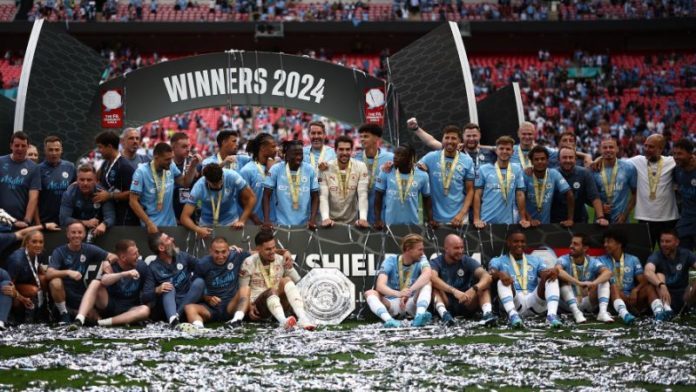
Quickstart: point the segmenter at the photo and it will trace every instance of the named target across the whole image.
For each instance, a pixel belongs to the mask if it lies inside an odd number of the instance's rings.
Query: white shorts
[[[401,309],[401,298],[386,298],[389,303],[390,304],[388,308],[389,314],[393,317],[411,317],[415,316],[417,307],[416,303],[417,299],[415,295],[409,298],[406,303],[404,309]]]
[[[527,293],[526,295],[521,292],[517,293],[514,298],[514,303],[516,311],[522,316],[527,316],[535,314],[541,314],[547,311],[547,305],[545,300],[538,297],[536,289],[531,292]]]

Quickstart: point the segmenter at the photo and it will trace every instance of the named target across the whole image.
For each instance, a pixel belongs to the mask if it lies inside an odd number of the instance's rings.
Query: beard
[[[176,256],[179,252],[179,248],[175,246],[171,245],[166,251],[166,252],[170,257],[175,258]]]

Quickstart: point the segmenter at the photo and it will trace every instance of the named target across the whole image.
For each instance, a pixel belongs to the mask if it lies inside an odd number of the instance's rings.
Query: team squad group
[[[76,166],[62,159],[62,140],[54,135],[44,139],[44,161],[38,165],[27,157],[29,138],[23,131],[12,134],[10,154],[0,158],[0,249],[5,250],[21,239],[21,247],[7,256],[0,267],[0,330],[7,329],[9,316],[17,323],[50,319],[76,329],[86,324],[121,325],[153,319],[196,331],[209,321],[220,321],[235,329],[245,321],[275,320],[285,328],[315,329],[296,285],[299,278],[289,251],[277,248],[273,226],[306,225],[309,230],[341,223],[380,230],[398,224],[458,227],[469,223],[479,230],[490,224],[518,224],[522,229],[555,222],[571,229],[575,223],[588,223],[588,206],[594,209],[594,223],[604,227],[605,256],[589,257],[586,233],[574,232],[568,253],[551,266],[526,251],[526,235],[519,229],[507,234],[506,254],[492,259],[486,268],[465,254],[463,240],[454,233],[445,238],[442,254],[429,262],[424,256],[423,238],[412,233],[401,240],[401,254],[387,256],[382,262],[374,287],[364,293],[368,307],[389,327],[401,326],[404,317],[415,327],[427,325],[435,312],[444,324],[451,325],[457,316],[478,317],[485,326],[496,323],[491,301],[497,296],[511,326],[522,327],[526,316],[545,313],[550,327],[560,327],[559,306],[581,324],[591,312],[602,322],[614,322],[612,311],[627,325],[645,312],[662,322],[691,307],[696,298],[695,284],[689,284],[689,270],[696,268],[696,158],[693,143],[686,138],[673,143],[671,156],[662,156],[666,141],[658,133],[646,138],[642,155],[620,159],[617,139],[604,137],[598,159],[576,149],[574,133],[563,133],[557,149],[536,144],[537,136],[533,123],[521,123],[517,133],[519,144],[509,135],[498,138],[494,146],[480,146],[481,132],[476,124],[445,126],[438,141],[410,119],[407,126],[432,150],[417,161],[414,147],[404,144],[389,151],[381,146],[383,129],[372,123],[359,127],[361,151],[357,152],[352,137],[337,136],[333,148],[327,145],[324,123],[309,123],[310,146],[294,140],[279,147],[272,135],[261,133],[247,143],[247,154],[238,153],[238,133],[224,129],[217,134],[218,153],[205,159],[192,153],[188,134],[175,133],[168,142],[155,145],[151,158],[138,154],[140,132],[130,127],[121,134],[106,130],[95,137],[96,146],[103,160],[98,170],[91,164]],[[181,224],[203,238],[214,236],[213,227],[224,226],[239,230],[247,224],[261,225],[253,252],[244,251],[222,237],[212,237],[208,255],[199,259],[179,250],[173,239],[158,228]],[[157,259],[146,265],[134,240],[120,239],[112,253],[89,243],[115,225],[144,226],[148,233],[148,246]],[[648,225],[651,242],[657,249],[646,261],[624,252],[628,239],[611,225],[628,222],[630,216]],[[44,250],[43,230],[63,230],[68,242],[54,249]],[[98,266],[97,278],[87,282],[88,266]]]

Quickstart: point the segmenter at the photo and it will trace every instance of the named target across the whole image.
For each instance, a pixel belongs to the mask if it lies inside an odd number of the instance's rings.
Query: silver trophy
[[[354,311],[356,297],[355,286],[339,269],[325,268],[315,268],[302,278],[297,285],[304,301],[306,313],[313,323],[320,325],[335,325],[340,323]]]

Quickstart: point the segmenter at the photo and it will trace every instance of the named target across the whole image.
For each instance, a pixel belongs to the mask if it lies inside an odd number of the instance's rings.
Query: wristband
[[[47,229],[46,223],[44,222],[42,222],[41,225],[44,230]]]

